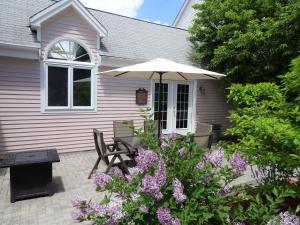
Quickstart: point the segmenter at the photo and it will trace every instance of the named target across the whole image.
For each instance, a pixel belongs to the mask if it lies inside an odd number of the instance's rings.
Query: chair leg
[[[122,165],[126,171],[125,171],[128,175],[129,173],[129,171],[127,166],[123,159],[120,155],[116,156],[118,157]]]
[[[113,166],[114,162],[117,157],[117,155],[114,155],[114,156],[107,167],[106,171],[104,172],[107,173],[108,173],[112,166]]]
[[[99,164],[101,160],[101,159],[99,156],[93,168],[88,177],[88,179],[90,179],[92,174],[94,171],[95,170],[97,169]]]

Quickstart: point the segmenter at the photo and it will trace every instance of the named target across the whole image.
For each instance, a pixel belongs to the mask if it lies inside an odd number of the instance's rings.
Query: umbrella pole
[[[161,132],[161,111],[162,107],[161,102],[162,84],[162,78],[163,72],[159,72],[158,75],[159,73],[159,87],[158,102],[158,133],[157,135],[159,140],[160,140]]]

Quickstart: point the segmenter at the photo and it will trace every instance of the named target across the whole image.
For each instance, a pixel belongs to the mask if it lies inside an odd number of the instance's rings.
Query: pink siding
[[[204,122],[222,124],[223,130],[230,125],[227,117],[228,115],[228,111],[232,106],[227,102],[225,92],[225,87],[223,81],[209,80],[198,80],[198,85],[197,97],[196,112],[197,122]],[[205,93],[203,94],[199,91],[200,85],[205,89]]]
[[[37,61],[24,60],[0,57],[0,151],[27,150],[25,149],[57,148],[60,152],[86,150],[93,149],[94,145],[92,135],[92,128],[99,128],[105,132],[105,137],[107,142],[111,142],[112,132],[112,121],[120,119],[133,119],[136,126],[142,126],[142,121],[138,111],[139,107],[135,105],[135,90],[139,88],[144,88],[150,90],[149,85],[149,81],[143,80],[130,80],[123,78],[98,77],[97,103],[98,107],[97,112],[89,113],[41,113],[40,101],[40,65]]]

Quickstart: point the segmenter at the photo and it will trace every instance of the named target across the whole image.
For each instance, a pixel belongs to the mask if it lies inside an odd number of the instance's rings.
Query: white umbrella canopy
[[[152,79],[159,80],[160,78],[164,80],[187,80],[210,79],[219,79],[226,76],[222,74],[206,70],[191,66],[178,63],[162,58],[158,58],[147,62],[119,68],[112,70],[101,72],[101,74],[117,77],[141,78],[146,79]]]
[[[162,92],[162,80],[189,80],[212,79],[219,79],[226,76],[226,75],[206,70],[191,66],[178,63],[162,58],[158,58],[153,60],[143,63],[133,65],[112,70],[102,72],[99,74],[109,75],[115,77],[141,78],[152,80],[159,80],[159,93]],[[161,107],[162,109],[160,94],[159,94],[158,101],[158,138],[160,137],[161,131]]]

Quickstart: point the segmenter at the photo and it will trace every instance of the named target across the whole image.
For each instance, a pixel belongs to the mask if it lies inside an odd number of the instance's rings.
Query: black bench
[[[52,185],[52,163],[56,162],[60,162],[59,156],[56,149],[52,149],[48,150],[43,150],[20,152],[10,153],[6,154],[3,160],[0,160],[0,168],[10,168],[10,178],[11,200],[12,203],[18,200],[29,198],[49,195],[49,196],[53,195],[54,191]]]

